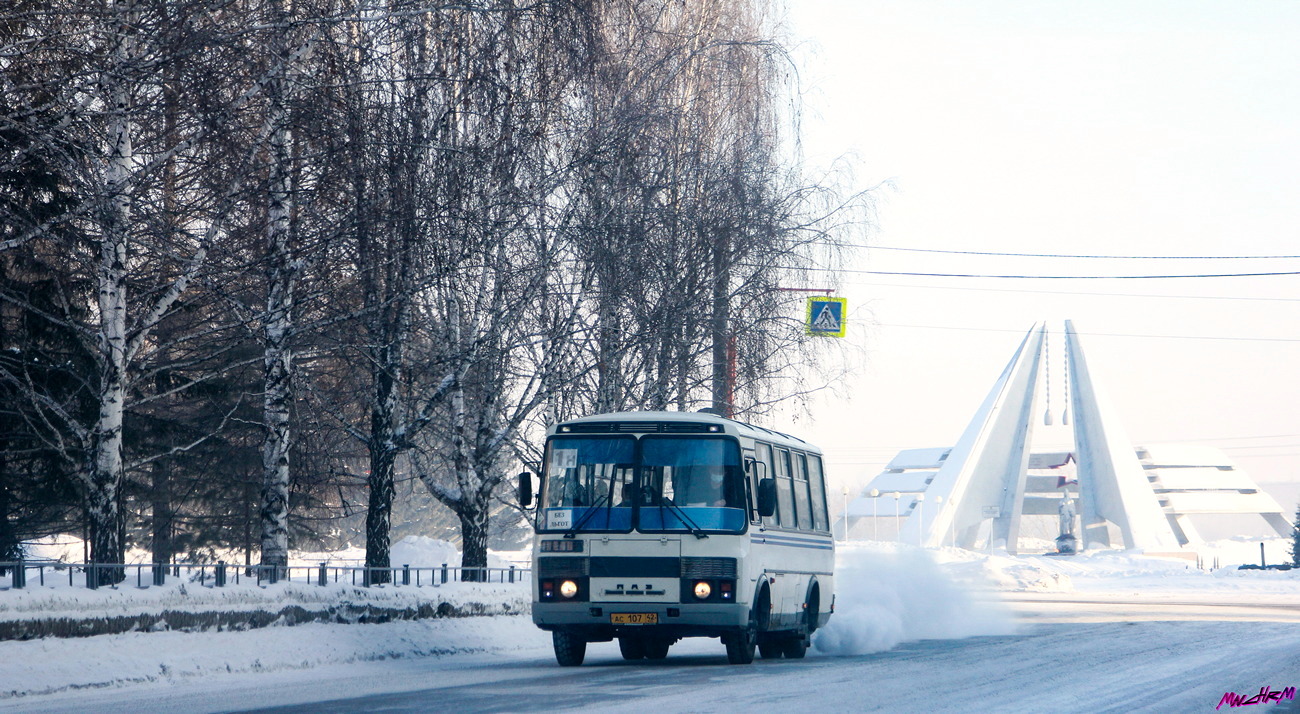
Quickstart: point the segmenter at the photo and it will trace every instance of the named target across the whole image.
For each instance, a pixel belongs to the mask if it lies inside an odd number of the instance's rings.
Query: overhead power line
[[[873,282],[853,282],[849,284],[877,287],[887,287],[917,289],[930,289],[993,292],[1042,294],[1049,295],[1066,295],[1178,299],[1281,302],[1300,302],[1300,298],[1288,298],[1210,295],[1172,295],[1114,292],[1054,290],[1038,290],[1027,288],[1009,288],[975,287],[963,285],[910,284]]]
[[[863,269],[835,269],[823,267],[809,267],[791,266],[786,269],[810,272],[842,273],[896,276],[964,278],[999,279],[1089,280],[1141,280],[1164,279],[1214,278],[1256,277],[1300,275],[1300,271],[1278,271],[1239,273],[1171,274],[1129,275],[1047,275],[951,273],[867,270]]]
[[[1263,342],[1300,343],[1300,338],[1279,338],[1245,337],[1186,335],[1173,335],[1122,333],[1080,332],[1077,335],[1089,337],[1111,337],[1198,340],[1246,342]],[[1026,330],[1020,330],[1001,328],[986,328],[955,326],[925,325],[915,325],[888,323],[875,323],[882,327],[963,331],[973,331],[1023,334]]]
[[[1300,259],[1300,255],[1228,255],[1208,256],[1200,255],[1188,256],[1166,255],[1116,255],[1094,254],[1058,254],[982,251],[954,250],[846,243],[837,243],[838,247],[878,250],[959,255],[1079,259],[1149,260],[1248,260],[1281,259]]]

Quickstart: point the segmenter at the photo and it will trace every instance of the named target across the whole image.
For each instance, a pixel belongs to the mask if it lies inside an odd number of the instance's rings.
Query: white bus
[[[763,658],[803,658],[812,632],[826,624],[833,609],[834,547],[829,525],[821,451],[799,438],[706,413],[638,412],[595,415],[557,424],[548,431],[534,523],[532,620],[552,634],[556,660],[565,667],[582,664],[588,643],[617,640],[624,659],[663,659],[673,643],[685,637],[720,637],[732,664],[752,663],[756,647]],[[532,475],[520,474],[519,497],[526,509],[533,503]]]

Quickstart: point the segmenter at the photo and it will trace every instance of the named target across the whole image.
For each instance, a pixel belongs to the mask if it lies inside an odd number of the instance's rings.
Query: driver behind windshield
[[[679,505],[690,507],[727,507],[726,468],[721,465],[705,465],[701,466],[685,467],[679,469],[679,478],[675,479],[679,485],[675,490],[682,495],[682,501]]]

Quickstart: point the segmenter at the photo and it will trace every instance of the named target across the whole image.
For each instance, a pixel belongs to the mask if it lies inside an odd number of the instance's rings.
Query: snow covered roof
[[[847,509],[849,517],[882,517],[887,516],[894,517],[896,512],[904,515],[908,514],[915,504],[915,498],[909,494],[900,494],[900,498],[896,502],[891,493],[874,498],[868,497],[862,497],[855,499],[848,504]]]
[[[938,469],[947,457],[952,447],[934,447],[926,448],[907,449],[900,451],[888,465],[888,469],[896,470],[913,469],[921,468],[926,469]]]
[[[926,470],[902,472],[886,471],[876,476],[870,483],[864,493],[873,489],[877,489],[883,493],[898,491],[903,492],[925,492],[926,487],[937,471]]]

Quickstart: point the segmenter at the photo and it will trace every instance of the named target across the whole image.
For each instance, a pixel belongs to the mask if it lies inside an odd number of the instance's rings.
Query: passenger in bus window
[[[581,484],[577,475],[571,470],[566,476],[563,483],[562,496],[564,502],[560,505],[581,507],[589,505],[589,499],[587,495],[587,489]]]

